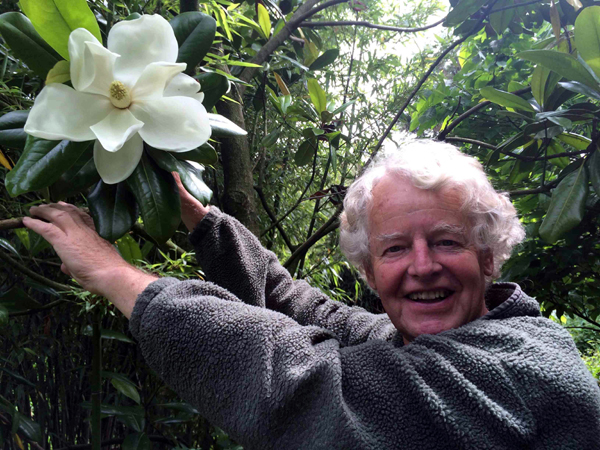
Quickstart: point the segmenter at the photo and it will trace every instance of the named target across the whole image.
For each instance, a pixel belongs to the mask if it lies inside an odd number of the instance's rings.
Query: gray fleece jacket
[[[517,284],[494,284],[485,295],[490,313],[466,325],[435,335],[422,335],[406,347],[386,315],[375,315],[331,300],[302,281],[294,281],[272,253],[262,248],[257,239],[234,219],[212,208],[190,236],[207,277],[215,283],[164,278],[150,284],[138,298],[129,325],[148,363],[179,394],[248,449],[573,449],[600,449],[600,389],[586,369],[567,330],[540,315],[538,302],[524,294]]]

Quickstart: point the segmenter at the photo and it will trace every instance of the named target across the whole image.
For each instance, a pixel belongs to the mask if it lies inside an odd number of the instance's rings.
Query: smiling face
[[[493,273],[493,260],[491,252],[479,252],[469,240],[470,230],[468,220],[460,210],[461,204],[458,196],[449,190],[437,192],[415,188],[408,180],[386,174],[373,189],[373,204],[369,215],[371,266],[366,269],[367,280],[372,288],[379,294],[386,312],[407,343],[422,334],[434,334],[463,325],[487,313],[484,298],[486,283],[485,278]]]

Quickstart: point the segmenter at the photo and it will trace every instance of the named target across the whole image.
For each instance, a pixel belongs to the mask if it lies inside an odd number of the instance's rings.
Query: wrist
[[[140,295],[148,285],[160,277],[147,273],[129,264],[124,264],[107,270],[100,279],[102,285],[99,289],[101,295],[105,297],[112,303],[129,319],[139,293]]]

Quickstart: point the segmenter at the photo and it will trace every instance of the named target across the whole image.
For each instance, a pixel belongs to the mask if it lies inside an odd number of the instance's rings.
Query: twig
[[[272,221],[273,221],[279,232],[284,241],[292,253],[298,246],[293,245],[286,233],[277,220],[276,216],[272,212],[267,203],[262,188],[258,186],[254,186],[254,188],[258,194],[259,198],[260,199],[264,209],[267,213]]]
[[[489,14],[491,14],[502,11],[516,8],[530,5],[538,3],[541,3],[541,0],[534,0],[524,3],[516,4],[498,8],[498,9],[490,11]]]
[[[63,447],[56,450],[87,450],[92,448],[92,444],[79,444]],[[164,443],[172,445],[174,441],[165,437],[157,435],[148,435],[148,437],[151,441]],[[125,438],[115,438],[107,440],[101,442],[102,447],[119,444],[123,442]]]
[[[62,304],[67,303],[67,302],[68,301],[60,299],[62,300],[57,300],[41,307],[37,308],[33,308],[28,310],[9,313],[9,317],[14,317],[27,315],[34,314],[38,312],[45,311],[53,308]]]
[[[370,164],[380,149],[388,135],[412,100],[416,95],[422,86],[434,70],[446,56],[450,52],[464,42],[479,29],[479,25],[483,22],[487,15],[483,15],[479,20],[477,24],[473,26],[472,30],[461,38],[455,41],[440,54],[421,78],[404,103],[377,143],[367,161],[362,167],[357,177],[358,178]]]
[[[2,251],[0,251],[0,258],[17,270],[28,276],[33,279],[50,287],[57,290],[70,292],[77,289],[73,286],[67,285],[53,281],[29,269],[25,266],[15,260]]]
[[[22,218],[12,218],[14,219],[10,219],[0,220],[0,230],[7,230],[12,229],[21,228],[25,227],[23,225]]]
[[[423,31],[440,25],[446,18],[442,18],[442,19],[432,24],[420,27],[400,27],[385,25],[375,24],[365,21],[334,21],[304,22],[300,24],[300,28],[312,28],[332,26],[360,26],[368,28],[392,31],[409,33]]]

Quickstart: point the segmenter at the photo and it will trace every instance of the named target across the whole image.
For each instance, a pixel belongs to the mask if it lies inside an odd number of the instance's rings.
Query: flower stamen
[[[123,83],[119,81],[115,80],[110,84],[109,91],[109,95],[111,103],[116,107],[122,109],[129,107],[131,103],[131,97],[129,91]]]

